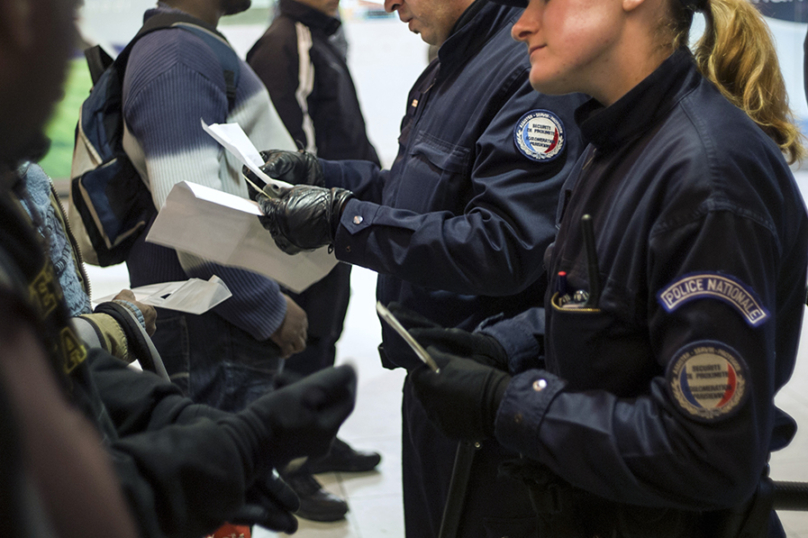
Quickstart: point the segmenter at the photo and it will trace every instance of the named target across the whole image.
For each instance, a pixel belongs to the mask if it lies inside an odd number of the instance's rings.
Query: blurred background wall
[[[379,152],[383,164],[389,165],[396,154],[398,130],[408,90],[427,62],[427,47],[418,36],[409,33],[397,16],[385,14],[381,0],[341,0],[341,13],[349,46],[349,61],[368,127],[369,136]],[[42,164],[46,171],[57,180],[57,188],[66,193],[72,154],[74,132],[79,108],[92,85],[81,50],[88,45],[99,43],[113,55],[123,47],[141,26],[143,12],[157,3],[153,0],[85,0],[78,22],[84,42],[77,45],[64,97],[48,129],[52,142],[51,149]],[[804,131],[808,134],[808,104],[805,97],[803,79],[803,44],[808,28],[808,0],[753,0],[767,19],[776,41],[779,59],[785,78],[792,108]],[[244,13],[223,18],[219,27],[242,57],[267,27],[274,13],[276,0],[253,0],[251,8]]]

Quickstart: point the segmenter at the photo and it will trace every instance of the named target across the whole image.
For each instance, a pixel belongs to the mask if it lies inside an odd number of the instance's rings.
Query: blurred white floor
[[[338,345],[338,362],[353,362],[359,373],[359,390],[356,410],[343,427],[341,436],[357,448],[377,450],[383,454],[383,460],[377,472],[358,474],[330,474],[318,476],[328,489],[348,500],[351,509],[344,523],[320,524],[302,520],[297,536],[301,538],[400,538],[404,537],[401,495],[400,442],[400,392],[404,372],[382,370],[376,351],[379,340],[379,326],[374,310],[375,274],[362,268],[354,268],[352,282],[352,297],[343,337]],[[398,126],[403,113],[408,89],[426,63],[426,46],[395,18],[375,21],[347,22],[346,31],[350,44],[350,62],[364,111],[370,137],[376,146],[384,164],[389,164],[397,151]],[[777,403],[808,430],[808,378],[807,347],[803,344],[793,379],[777,396]],[[772,458],[773,476],[777,480],[808,481],[808,434],[801,430],[790,447]],[[129,286],[126,270],[120,266],[102,270],[89,267],[94,297],[101,297]],[[782,518],[789,537],[808,538],[808,513],[783,513]],[[244,53],[260,33],[253,28],[241,29],[232,26],[223,28],[238,49]],[[268,538],[276,535],[259,529],[254,535],[259,538]],[[807,174],[798,177],[802,186],[808,185]]]

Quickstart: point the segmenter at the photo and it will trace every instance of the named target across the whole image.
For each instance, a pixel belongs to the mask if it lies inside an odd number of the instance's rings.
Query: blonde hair
[[[803,136],[794,122],[771,34],[765,21],[756,8],[747,0],[703,0],[707,7],[704,11],[706,26],[704,34],[695,45],[693,52],[699,69],[704,76],[714,83],[723,95],[743,111],[770,137],[776,142],[791,164],[804,157]],[[687,44],[693,11],[682,6],[681,0],[671,0],[673,5],[675,41],[677,47]]]

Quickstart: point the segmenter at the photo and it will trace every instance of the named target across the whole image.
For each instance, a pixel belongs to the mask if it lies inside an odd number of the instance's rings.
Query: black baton
[[[460,441],[458,445],[452,472],[447,499],[445,505],[438,538],[456,538],[459,525],[464,508],[465,496],[473,462],[475,453],[480,446],[479,442]]]
[[[808,482],[773,481],[772,507],[776,510],[793,511],[808,511]]]

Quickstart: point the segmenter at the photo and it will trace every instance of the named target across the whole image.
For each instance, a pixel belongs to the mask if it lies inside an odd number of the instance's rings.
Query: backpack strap
[[[92,81],[93,86],[95,86],[103,73],[109,66],[113,64],[113,58],[99,46],[97,45],[84,50],[84,54],[86,58]]]
[[[226,92],[228,103],[228,111],[232,111],[235,101],[239,79],[240,69],[240,60],[224,36],[217,31],[206,28],[198,25],[185,22],[179,22],[173,26],[190,32],[196,35],[202,39],[216,55],[222,68],[226,84]]]
[[[172,27],[179,28],[192,33],[201,38],[215,54],[222,68],[225,81],[228,104],[228,112],[232,111],[235,102],[236,92],[240,76],[240,60],[224,35],[219,32],[215,27],[184,13],[171,12],[173,13],[159,13],[149,18],[113,62],[122,80],[131,51],[138,40],[151,32]],[[97,77],[110,65],[109,56],[97,45],[85,51],[94,85],[97,79],[94,70],[100,69],[97,73]]]

